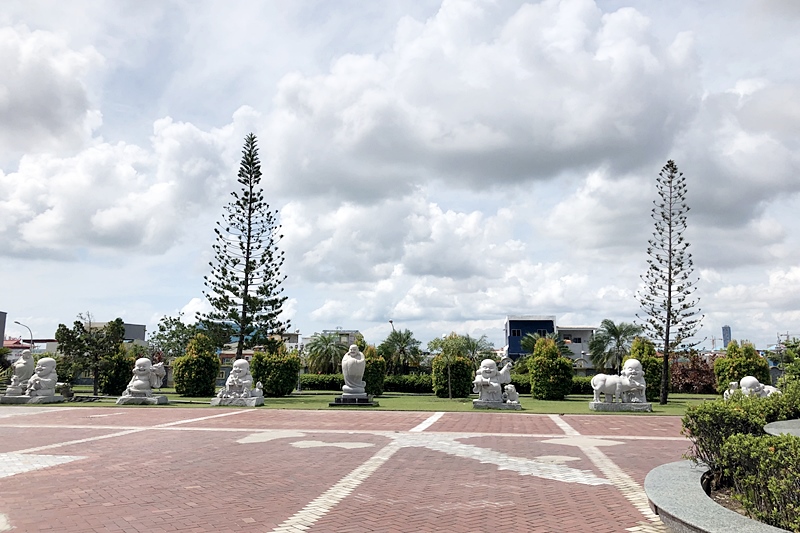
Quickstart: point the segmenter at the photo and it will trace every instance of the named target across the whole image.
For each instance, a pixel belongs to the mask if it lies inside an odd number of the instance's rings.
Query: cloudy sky
[[[369,342],[380,343],[394,326],[411,329],[423,343],[450,331],[486,336],[499,347],[506,314],[555,314],[559,325],[598,325],[602,319],[633,322],[653,224],[650,215],[658,171],[672,158],[688,179],[689,227],[706,347],[730,324],[734,337],[771,345],[779,332],[800,336],[800,31],[800,3],[789,0],[692,1],[548,0],[538,2],[465,0],[419,1],[72,1],[4,0],[0,14],[0,309],[8,313],[7,335],[28,336],[16,319],[44,338],[86,310],[100,320],[120,318],[154,328],[160,317],[204,310],[203,277],[208,271],[214,227],[234,189],[244,135],[253,131],[258,136],[267,201],[279,211],[284,234],[286,315],[303,335],[337,327],[362,330]]]

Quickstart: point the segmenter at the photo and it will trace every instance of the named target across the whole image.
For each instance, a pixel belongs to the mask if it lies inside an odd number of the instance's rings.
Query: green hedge
[[[736,497],[751,517],[776,527],[792,531],[800,531],[800,437],[788,435],[774,436],[757,436],[746,434],[740,434],[729,437],[722,446],[720,466],[726,477],[732,479]]]
[[[513,373],[511,376],[511,384],[513,384],[517,392],[522,395],[527,395],[531,393],[531,387],[530,378],[529,374],[525,374]]]
[[[368,395],[379,396],[383,394],[386,374],[386,360],[382,357],[366,358],[366,364],[363,378],[366,383],[365,387],[365,391]]]
[[[264,395],[270,397],[278,397],[290,395],[295,389],[301,364],[300,358],[296,355],[280,354],[272,354],[261,352],[255,352],[250,363],[250,367],[254,382],[261,382]]]
[[[126,389],[132,377],[132,371],[135,365],[135,356],[127,352],[124,348],[120,348],[117,352],[112,355],[105,357],[101,362],[101,369],[98,386],[100,393],[104,395],[117,396],[121,396]]]
[[[448,398],[451,393],[453,398],[462,398],[469,397],[472,392],[473,384],[475,377],[475,370],[472,361],[467,358],[459,356],[453,356],[449,366],[450,382],[448,386],[448,369],[444,357],[440,355],[434,358],[432,362],[433,391],[436,396],[442,398]]]
[[[302,374],[300,377],[300,382],[303,390],[314,390],[337,391],[341,392],[344,381],[343,375],[340,373],[338,374]]]
[[[584,395],[589,394],[593,394],[593,390],[591,384],[592,376],[573,376],[572,381],[572,388],[570,394],[579,394]]]
[[[387,392],[396,392],[429,394],[433,393],[432,376],[428,374],[412,374],[408,375],[386,375],[384,383],[384,390]]]
[[[573,385],[573,368],[570,360],[562,356],[556,344],[552,339],[540,338],[536,343],[532,357],[528,361],[531,383],[531,393],[534,399],[551,400],[563,400],[565,396],[571,392]]]

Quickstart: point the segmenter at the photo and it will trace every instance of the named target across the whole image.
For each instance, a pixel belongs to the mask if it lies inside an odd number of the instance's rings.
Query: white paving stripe
[[[590,460],[623,495],[642,515],[649,522],[639,522],[637,526],[626,529],[626,531],[648,533],[659,533],[668,531],[658,517],[650,508],[646,494],[641,486],[618,466],[596,446],[578,446]],[[567,434],[580,435],[578,431],[573,428],[565,421],[559,417],[557,423],[555,419],[556,415],[549,415],[562,429]]]
[[[580,433],[571,426],[558,415],[551,414],[547,416],[567,435],[574,436],[580,435]]]
[[[428,428],[441,418],[445,413],[443,412],[437,412],[428,418],[424,421],[408,431],[412,432],[421,432]]]
[[[342,500],[346,497],[400,449],[395,443],[391,443],[380,450],[368,460],[322,494],[277,527],[272,530],[273,533],[295,533],[305,531],[331,510]]]

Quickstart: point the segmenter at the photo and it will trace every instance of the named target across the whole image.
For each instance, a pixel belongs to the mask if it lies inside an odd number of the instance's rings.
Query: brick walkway
[[[422,413],[363,411],[311,411],[244,409],[126,408],[0,406],[0,531],[107,532],[143,533],[174,532],[427,532],[653,532],[666,530],[650,511],[641,486],[646,473],[655,466],[680,459],[689,444],[680,434],[680,418],[651,416],[547,415],[495,412],[455,413]]]

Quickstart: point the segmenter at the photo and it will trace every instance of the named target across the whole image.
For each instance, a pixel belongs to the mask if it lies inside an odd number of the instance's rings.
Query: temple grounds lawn
[[[333,401],[337,394],[331,391],[321,391],[305,390],[286,397],[273,398],[267,397],[262,408],[271,409],[302,409],[313,410],[334,409],[338,410],[361,409],[395,411],[419,411],[442,412],[479,411],[472,408],[472,401],[477,395],[467,398],[438,398],[431,394],[387,393],[374,399],[380,404],[376,407],[329,407],[328,403]],[[589,410],[588,404],[592,399],[592,395],[570,395],[563,401],[552,401],[536,400],[528,396],[520,396],[521,411],[506,411],[510,413],[561,414],[594,414],[603,415],[612,413],[602,413]],[[688,406],[720,398],[716,395],[682,394],[670,394],[668,404],[663,406],[653,402],[653,413],[614,413],[635,416],[662,415],[682,416]],[[163,388],[159,393],[167,396],[171,406],[207,408],[212,398],[188,398],[176,394],[173,388]],[[115,398],[108,397],[88,402],[85,405],[100,406],[115,406]],[[75,386],[74,391],[77,397],[91,397],[91,386]],[[71,402],[63,404],[72,406],[79,405],[84,402]],[[130,408],[140,406],[124,406]],[[157,406],[162,408],[170,406]]]

